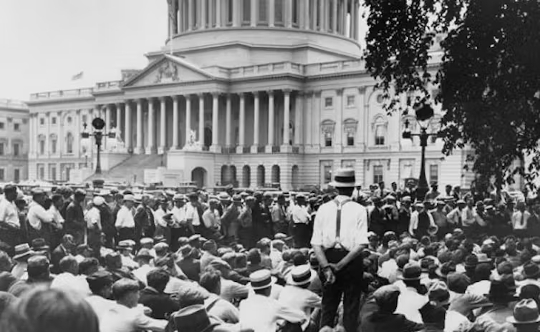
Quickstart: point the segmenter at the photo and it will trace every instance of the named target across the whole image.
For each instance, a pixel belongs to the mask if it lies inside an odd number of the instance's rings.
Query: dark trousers
[[[293,225],[294,247],[297,248],[309,248],[310,246],[311,234],[311,229],[309,225],[307,224],[297,223]]]
[[[322,314],[320,327],[328,326],[334,327],[336,322],[337,310],[343,298],[343,323],[344,327],[347,332],[356,332],[359,325],[360,302],[363,288],[363,263],[362,256],[360,255],[347,266],[336,274],[336,281],[332,284],[326,284],[323,286],[322,303]],[[347,251],[334,249],[325,250],[326,257],[329,263],[337,263],[349,253]],[[322,271],[320,271],[321,282],[325,281]]]
[[[135,242],[135,228],[121,228],[119,229],[118,230],[118,242],[125,240],[134,240]]]

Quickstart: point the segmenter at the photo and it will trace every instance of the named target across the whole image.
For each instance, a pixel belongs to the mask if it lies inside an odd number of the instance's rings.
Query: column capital
[[[182,95],[175,95],[171,96],[172,100],[175,101],[180,101],[180,100],[182,97]]]
[[[266,92],[269,96],[273,96],[274,94],[274,90],[267,90]]]
[[[296,95],[301,97],[304,96],[305,92],[306,91],[300,90],[296,90]]]
[[[57,115],[60,116],[62,116],[63,111],[57,111]]]
[[[337,90],[336,88],[336,93],[339,97],[340,96],[343,94],[344,88],[339,88]]]
[[[250,92],[252,93],[254,97],[259,97],[259,91],[253,91],[255,92]]]
[[[223,93],[215,91],[210,93],[212,94],[211,95],[214,97],[218,97]]]
[[[159,100],[163,102],[163,101],[167,101],[165,100],[170,96],[162,96],[157,98],[159,99]]]
[[[367,87],[365,86],[360,86],[362,87],[358,87],[358,90],[360,94],[364,94],[366,91]]]
[[[294,90],[290,89],[282,89],[281,91],[285,94],[292,94],[290,93]]]
[[[154,97],[150,97],[148,98],[142,98],[141,100],[147,99],[147,100],[149,103],[154,101],[158,98]]]
[[[123,102],[117,102],[115,103],[116,107],[121,107],[122,103]]]
[[[246,94],[246,92],[237,92],[236,94],[241,98],[245,98]]]
[[[200,92],[196,94],[199,98],[203,98],[205,93],[204,92]]]
[[[81,111],[81,109],[78,109],[74,111],[77,113],[75,114],[80,115]],[[34,115],[37,117],[37,114]]]
[[[319,97],[320,97],[320,96],[322,92],[322,90],[314,90],[311,92],[315,95],[313,96]]]
[[[313,90],[307,90],[303,91],[304,96],[310,96],[314,93]]]

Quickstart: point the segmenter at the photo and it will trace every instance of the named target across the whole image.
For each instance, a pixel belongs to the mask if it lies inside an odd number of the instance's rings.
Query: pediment
[[[202,81],[214,78],[202,69],[181,58],[170,55],[164,55],[163,57],[155,61],[139,73],[127,80],[123,86],[128,87],[150,86],[164,84],[187,82]]]

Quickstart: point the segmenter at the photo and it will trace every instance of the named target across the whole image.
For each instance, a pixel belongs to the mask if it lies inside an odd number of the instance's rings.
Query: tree
[[[363,3],[368,13],[367,47],[365,57],[367,67],[388,99],[387,109],[390,113],[401,107],[397,101],[400,95],[415,93],[423,99],[442,104],[445,114],[441,122],[444,139],[444,154],[450,154],[454,149],[470,145],[476,153],[473,170],[485,178],[495,179],[495,186],[500,187],[514,175],[520,173],[530,180],[538,175],[540,167],[540,154],[537,149],[540,138],[540,3],[535,0],[367,0]],[[434,75],[431,66],[430,48],[434,45],[436,38],[440,38],[443,55]],[[532,161],[525,170],[523,161],[526,156]],[[521,166],[512,167],[516,160],[522,160]],[[435,95],[428,87],[437,86]]]

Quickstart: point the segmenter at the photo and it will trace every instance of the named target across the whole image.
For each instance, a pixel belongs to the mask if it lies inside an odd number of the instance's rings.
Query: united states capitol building
[[[143,70],[123,72],[121,81],[98,82],[82,89],[33,93],[28,102],[30,113],[29,177],[47,180],[72,180],[75,173],[81,179],[91,176],[96,162],[95,139],[81,139],[82,131],[92,132],[91,119],[101,116],[106,122],[105,132],[112,135],[104,140],[101,156],[104,177],[115,181],[172,183],[193,181],[207,188],[231,183],[240,187],[262,187],[278,183],[285,191],[309,185],[323,186],[330,181],[332,170],[346,166],[355,167],[358,181],[365,187],[379,181],[403,183],[404,179],[418,176],[420,169],[420,142],[400,138],[407,118],[415,132],[419,130],[413,115],[385,114],[382,92],[374,89],[375,82],[366,70],[359,41],[359,2],[355,0],[173,0],[169,2],[169,37],[162,49],[147,54],[148,64]],[[470,152],[458,150],[446,158],[441,154],[442,142],[434,138],[428,145],[426,155],[426,174],[429,181],[468,187],[474,175],[462,169]],[[429,126],[436,131],[442,114],[437,110]],[[433,51],[434,67],[439,56],[436,47]]]

